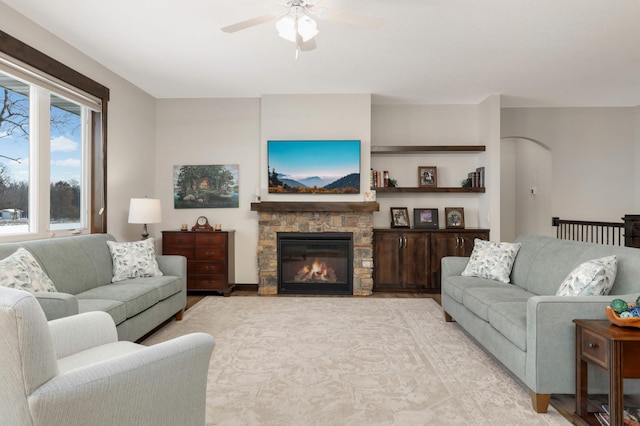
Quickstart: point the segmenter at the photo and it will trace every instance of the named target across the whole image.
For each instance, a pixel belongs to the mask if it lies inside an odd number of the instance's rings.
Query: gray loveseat
[[[180,320],[186,304],[186,258],[179,256],[155,256],[163,276],[128,279],[123,281],[112,283],[113,271],[112,257],[106,241],[115,241],[114,237],[108,234],[93,234],[69,237],[0,244],[0,260],[15,252],[20,247],[24,247],[31,252],[54,284],[57,292],[42,292],[34,293],[49,320],[55,319],[90,311],[104,311],[110,314],[116,324],[119,340],[136,341],[174,315]]]
[[[602,245],[564,240],[541,236],[528,236],[517,239],[522,245],[516,257],[508,284],[483,278],[460,276],[470,258],[448,257],[442,259],[442,305],[447,321],[455,320],[464,330],[529,388],[534,410],[546,413],[551,394],[575,394],[575,326],[572,319],[606,319],[605,308],[614,297],[634,302],[640,293],[640,249]],[[575,267],[586,261],[616,254],[618,263],[616,279],[608,296],[554,296],[562,282]],[[606,376],[595,368],[589,368],[589,387],[591,393],[608,393],[608,382]],[[640,388],[638,380],[625,384],[625,393],[629,390],[637,392]]]

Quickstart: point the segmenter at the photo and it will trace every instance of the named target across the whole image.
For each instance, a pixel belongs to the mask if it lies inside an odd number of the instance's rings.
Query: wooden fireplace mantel
[[[266,212],[280,212],[284,213],[289,212],[372,212],[379,211],[379,203],[375,202],[259,202],[257,203],[251,203],[251,211]]]

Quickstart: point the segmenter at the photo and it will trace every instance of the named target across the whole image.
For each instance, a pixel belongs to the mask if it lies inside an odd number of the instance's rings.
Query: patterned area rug
[[[186,312],[183,321],[171,323],[143,342],[152,344],[191,332],[200,331],[210,333],[216,340],[209,371],[206,425],[523,425],[570,425],[551,405],[547,414],[538,414],[533,411],[528,393],[478,347],[453,323],[445,323],[440,306],[431,299],[288,297],[207,297]]]

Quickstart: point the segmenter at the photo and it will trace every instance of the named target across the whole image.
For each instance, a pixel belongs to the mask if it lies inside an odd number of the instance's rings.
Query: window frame
[[[91,233],[107,233],[107,109],[110,93],[109,89],[86,76],[28,45],[0,30],[0,52],[37,70],[101,100],[101,112],[91,111],[91,132],[89,144],[91,159],[91,175],[89,179],[89,203],[88,228]],[[27,238],[32,234],[16,235],[14,239],[22,237]],[[42,237],[42,229],[36,234]]]

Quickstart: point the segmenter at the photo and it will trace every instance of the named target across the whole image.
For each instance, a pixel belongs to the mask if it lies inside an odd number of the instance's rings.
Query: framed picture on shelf
[[[410,228],[410,221],[408,213],[408,209],[405,207],[390,207],[391,215],[391,228]]]
[[[437,166],[418,166],[418,179],[419,187],[433,187],[433,188],[437,187]]]
[[[438,208],[414,208],[414,228],[439,228],[438,213]]]
[[[446,229],[464,229],[465,225],[464,216],[464,209],[460,207],[446,207],[445,211]]]

